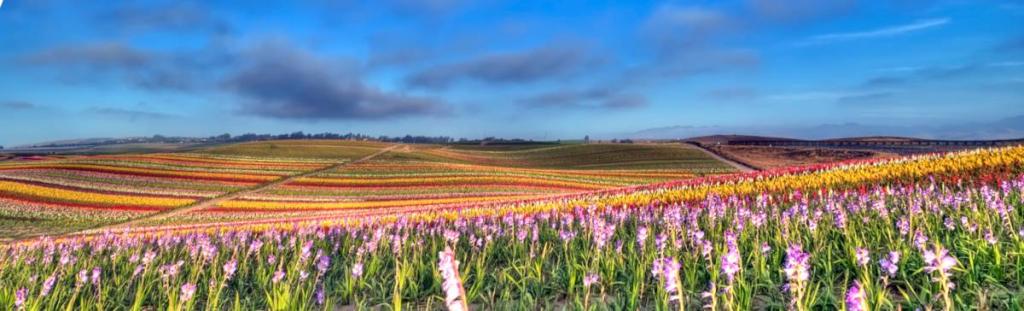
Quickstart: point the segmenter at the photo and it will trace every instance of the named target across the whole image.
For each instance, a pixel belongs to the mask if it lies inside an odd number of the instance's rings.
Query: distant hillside
[[[858,137],[840,138],[826,139],[821,141],[852,141],[875,142],[901,142],[918,141],[922,141],[926,139],[923,139],[910,137],[888,136],[868,136],[864,137]]]
[[[686,141],[691,141],[703,144],[725,144],[731,141],[778,141],[782,140],[789,141],[799,141],[799,139],[786,138],[762,136],[746,135],[710,135],[706,136],[701,136],[684,139]]]

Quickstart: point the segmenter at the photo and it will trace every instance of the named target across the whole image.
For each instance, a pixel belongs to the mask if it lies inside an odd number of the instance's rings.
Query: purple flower
[[[668,241],[668,237],[667,235],[663,233],[659,233],[656,237],[656,246],[659,252],[663,251],[666,245],[667,239]]]
[[[763,242],[761,246],[761,252],[764,254],[770,253],[772,249],[771,247],[767,242]]]
[[[669,296],[670,301],[681,299],[681,290],[679,287],[679,276],[680,264],[675,258],[669,257],[656,259],[653,264],[653,274],[662,278],[666,292]]]
[[[21,309],[24,304],[27,297],[27,289],[23,287],[19,289],[18,289],[15,294],[15,300],[14,304],[17,309]]]
[[[144,270],[144,266],[142,264],[138,264],[133,271],[132,278],[136,277]]]
[[[951,218],[945,217],[943,223],[947,230],[954,230],[955,228],[955,223]]]
[[[891,277],[895,276],[895,275],[898,270],[898,265],[900,258],[900,253],[895,251],[891,251],[888,258],[881,258],[879,261],[880,266],[884,272],[888,274]]]
[[[561,239],[563,242],[567,242],[575,238],[575,232],[571,230],[564,230],[564,229],[559,231],[559,235]]]
[[[99,287],[101,278],[102,271],[100,267],[95,267],[92,271],[91,277],[92,283],[94,286]]]
[[[279,283],[285,276],[285,272],[281,270],[277,270],[274,274],[272,278],[272,283],[275,284]]]
[[[909,234],[910,229],[910,225],[909,221],[905,218],[901,218],[901,219],[897,221],[897,226],[901,235],[905,235]]]
[[[323,285],[319,285],[321,286],[318,286],[316,291],[315,294],[315,298],[317,302],[318,305],[323,305],[325,301],[325,293]]]
[[[263,245],[263,241],[259,239],[254,239],[250,244],[248,248],[248,253],[252,253],[256,252],[261,249]]]
[[[363,264],[361,261],[354,263],[352,267],[351,273],[354,278],[359,279],[363,274]]]
[[[730,282],[732,281],[736,273],[740,271],[741,268],[740,263],[741,258],[740,257],[738,250],[735,246],[730,246],[728,252],[722,256],[722,271]]]
[[[643,247],[646,243],[646,242],[648,235],[648,230],[646,226],[642,226],[637,229],[637,234],[636,238],[637,244],[638,246]]]
[[[155,259],[156,255],[156,253],[152,251],[147,251],[143,254],[142,263],[145,265],[147,265]]]
[[[311,253],[311,249],[313,245],[313,241],[306,241],[300,251],[300,261],[304,262],[310,257]]]
[[[616,228],[615,224],[609,223],[600,218],[597,218],[592,221],[593,232],[592,230],[592,239],[597,249],[604,249],[607,243],[614,233]]]
[[[48,295],[52,289],[55,283],[56,279],[56,273],[49,275],[49,277],[45,280],[44,280],[42,288],[41,288],[39,296],[44,297]]]
[[[998,242],[994,235],[993,231],[989,230],[986,230],[985,237],[986,241],[991,245],[993,245],[997,243]]]
[[[81,269],[77,275],[77,281],[76,286],[81,286],[89,282],[89,275],[87,271],[83,269],[82,271]]]
[[[858,265],[862,266],[866,266],[870,261],[870,257],[869,252],[867,249],[863,248],[857,248],[855,252],[856,262],[857,260]]]
[[[956,266],[958,262],[956,259],[948,255],[948,251],[942,247],[938,247],[935,251],[929,250],[925,250],[922,255],[924,261],[926,265],[924,269],[929,273],[938,272],[938,275],[942,278],[949,278],[949,270]]]
[[[190,301],[193,297],[195,293],[196,289],[195,285],[191,283],[185,283],[180,287],[182,301]]]
[[[923,250],[928,242],[930,240],[929,239],[925,234],[920,231],[916,231],[915,233],[914,240],[915,246],[919,249]]]
[[[225,276],[225,280],[230,280],[236,271],[237,267],[237,262],[235,259],[231,259],[231,260],[225,263],[222,268]]]
[[[847,310],[852,311],[864,311],[868,310],[864,293],[858,281],[854,281],[854,282],[848,291],[845,299]]]
[[[458,243],[460,235],[458,231],[450,230],[445,230],[443,234],[446,240],[454,244]]]
[[[329,256],[325,255],[321,255],[318,257],[317,264],[317,269],[321,274],[326,273],[326,272],[330,266],[331,261]]]
[[[584,277],[583,282],[585,287],[589,287],[593,284],[598,282],[599,281],[599,277],[597,274],[591,273],[589,274],[588,274]]]
[[[798,245],[792,245],[787,250],[787,255],[783,270],[785,273],[787,278],[791,283],[796,282],[801,284],[809,279],[809,254],[802,251],[802,246]]]

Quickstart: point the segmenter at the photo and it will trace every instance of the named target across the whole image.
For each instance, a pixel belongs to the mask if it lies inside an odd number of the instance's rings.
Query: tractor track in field
[[[742,173],[757,171],[759,170],[747,165],[727,158],[721,155],[716,152],[697,144],[683,144],[693,147],[693,148],[701,151],[717,160],[727,164],[731,166],[737,170]]]
[[[400,147],[402,145],[393,145],[356,160],[338,163],[324,167],[287,176],[251,187],[227,193],[214,197],[200,200],[191,204],[181,207],[175,208],[120,222],[107,224],[74,232],[63,234],[58,237],[94,234],[114,229],[123,228],[149,221],[162,219],[191,212],[198,211],[215,206],[220,203],[258,192],[296,179],[309,176],[343,167],[349,165],[364,162]]]

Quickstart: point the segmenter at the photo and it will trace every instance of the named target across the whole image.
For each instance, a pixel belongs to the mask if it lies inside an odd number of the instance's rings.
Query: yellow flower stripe
[[[126,205],[147,206],[170,207],[183,206],[194,202],[194,199],[176,198],[150,197],[124,195],[106,194],[47,187],[7,181],[0,181],[0,191],[31,197],[64,201],[111,205]]]

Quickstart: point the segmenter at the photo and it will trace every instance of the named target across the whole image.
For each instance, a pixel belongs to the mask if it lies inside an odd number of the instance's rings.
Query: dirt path
[[[328,171],[349,165],[366,161],[399,147],[401,145],[392,145],[367,156],[356,160],[334,164],[329,166],[292,175],[248,188],[226,193],[219,196],[198,201],[186,206],[167,210],[117,223],[109,224],[65,235],[87,234],[100,232],[117,228],[125,227],[149,221],[162,219],[208,208],[213,207],[222,202],[234,199],[250,194],[256,193],[274,186],[282,184],[297,178],[305,177]]]
[[[723,157],[716,153],[701,146],[694,144],[690,144],[688,143],[683,145],[685,145],[701,151],[712,157],[733,167],[741,172],[752,172],[758,170],[751,167]]]

